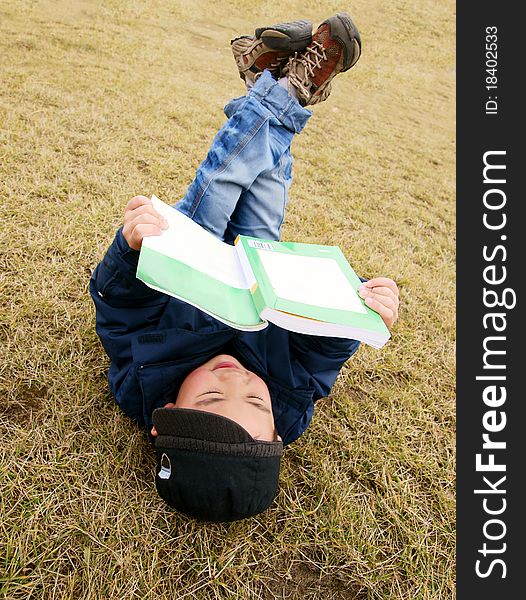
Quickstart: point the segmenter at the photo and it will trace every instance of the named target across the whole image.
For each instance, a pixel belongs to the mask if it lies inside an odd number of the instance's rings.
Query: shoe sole
[[[281,27],[277,25],[266,27],[257,28],[255,31],[256,38],[261,40],[270,49],[281,52],[287,52],[291,53],[302,50],[312,42],[312,23],[309,21],[302,21],[297,27],[295,31],[293,27],[287,27],[287,23]]]
[[[356,27],[347,13],[338,13],[338,14],[326,20],[322,24],[327,23],[330,28],[330,37],[335,40],[339,41],[343,48],[344,52],[344,60],[342,72],[346,71],[356,64],[361,54],[361,40],[360,35]],[[348,41],[352,41],[353,52],[351,56]]]

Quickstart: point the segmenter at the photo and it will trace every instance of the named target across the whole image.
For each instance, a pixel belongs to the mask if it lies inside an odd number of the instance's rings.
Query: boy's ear
[[[176,408],[176,406],[174,403],[170,402],[164,405],[164,408]],[[158,433],[155,427],[152,427],[151,431],[151,435],[154,437],[158,437]]]

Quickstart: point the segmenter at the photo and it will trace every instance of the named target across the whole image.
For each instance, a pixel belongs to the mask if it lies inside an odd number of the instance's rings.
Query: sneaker
[[[299,102],[303,106],[315,104],[326,99],[330,92],[330,82],[336,75],[349,69],[356,64],[361,54],[361,39],[358,31],[347,13],[338,13],[321,24],[315,33],[311,42],[302,53],[297,53],[289,59],[288,63],[282,71],[282,75],[289,75],[289,84],[295,87]]]
[[[312,22],[305,20],[300,20],[256,29],[255,36],[241,36],[231,40],[231,48],[242,79],[252,84],[265,69],[269,70],[274,77],[280,77],[282,68],[293,53],[304,49],[312,42]]]
[[[259,28],[255,30],[255,37],[259,39],[269,48],[277,51],[291,53],[302,50],[312,42],[312,22],[305,20],[299,20],[292,22],[279,24],[271,26]]]

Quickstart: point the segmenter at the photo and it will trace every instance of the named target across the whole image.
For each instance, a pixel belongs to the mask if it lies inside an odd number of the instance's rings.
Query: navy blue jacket
[[[233,329],[190,305],[148,287],[135,277],[139,252],[130,249],[120,229],[104,258],[94,271],[90,283],[90,292],[96,307],[96,330],[111,361],[108,376],[110,388],[120,408],[135,421],[150,430],[153,410],[175,400],[179,387],[187,374],[216,355],[223,353],[233,355],[248,369],[260,376],[268,385],[272,401],[276,429],[286,445],[295,440],[305,431],[313,415],[315,401],[328,394],[343,364],[357,349],[360,343],[354,340],[304,335],[287,331],[271,324],[259,332],[246,332]]]

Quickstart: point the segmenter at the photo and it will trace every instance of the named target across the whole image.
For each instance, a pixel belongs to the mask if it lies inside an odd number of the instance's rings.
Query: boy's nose
[[[250,376],[248,372],[242,369],[218,369],[215,373],[218,378],[222,381],[228,382],[229,381],[239,381],[244,383],[248,382]]]

